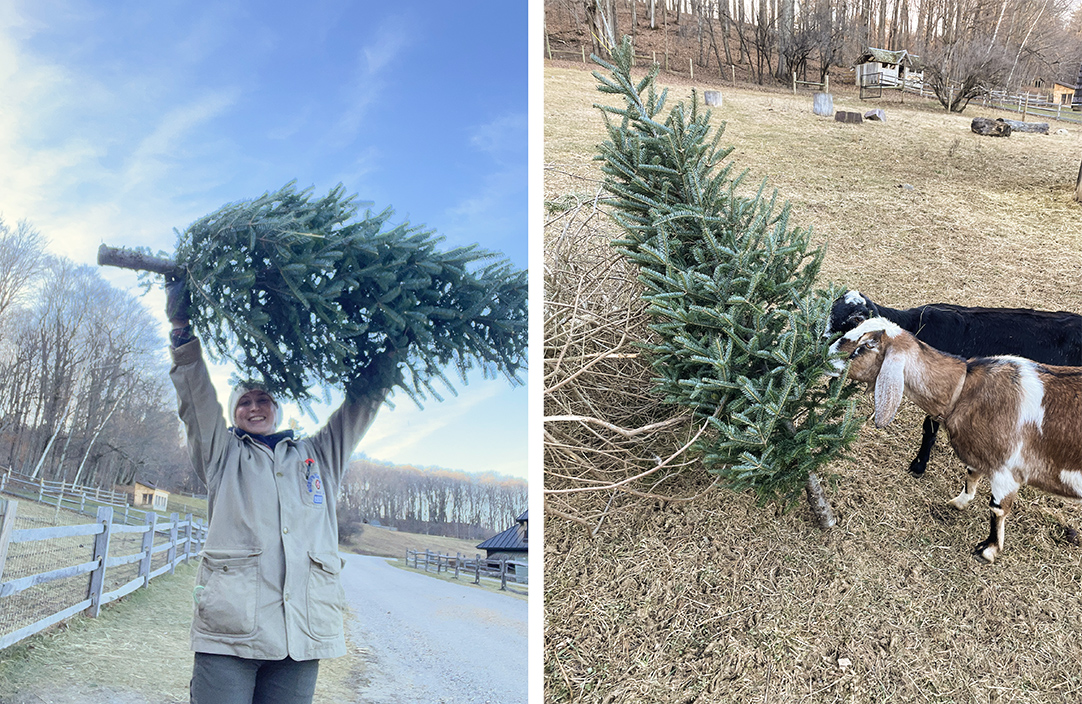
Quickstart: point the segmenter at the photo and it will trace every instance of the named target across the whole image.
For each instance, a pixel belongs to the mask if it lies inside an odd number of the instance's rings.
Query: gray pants
[[[233,656],[201,653],[196,652],[194,662],[193,675],[190,687],[190,704],[311,704],[315,688],[319,664],[319,660],[295,661],[289,658],[279,661],[246,659]]]

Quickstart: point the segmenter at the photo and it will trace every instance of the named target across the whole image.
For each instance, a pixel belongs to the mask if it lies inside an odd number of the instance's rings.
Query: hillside
[[[407,550],[430,550],[452,555],[459,553],[472,557],[480,552],[475,546],[482,541],[469,541],[446,537],[403,532],[368,526],[363,526],[357,534],[342,542],[339,548],[356,554],[403,558]]]
[[[936,444],[926,477],[915,480],[904,471],[919,442],[922,413],[907,401],[895,423],[882,430],[867,423],[847,459],[831,469],[840,476],[830,495],[840,525],[820,532],[805,505],[787,512],[715,486],[693,460],[648,484],[630,483],[638,495],[613,491],[548,495],[545,528],[546,702],[717,702],[772,701],[852,702],[1060,702],[1082,700],[1082,681],[1074,664],[1082,658],[1082,550],[1070,536],[1082,523],[1082,506],[1024,488],[1007,525],[1007,549],[994,566],[980,564],[969,552],[988,532],[987,483],[965,513],[946,507],[964,476],[944,437]],[[1082,128],[1053,123],[1051,135],[1018,134],[997,141],[968,131],[973,116],[1001,116],[975,106],[958,116],[910,98],[861,103],[853,95],[835,94],[836,110],[885,109],[887,122],[847,125],[811,115],[811,95],[723,88],[724,104],[713,111],[712,124],[728,123],[721,143],[732,145],[736,171],[749,170],[745,188],[756,189],[763,179],[793,205],[790,225],[813,227],[813,240],[827,246],[822,279],[860,290],[879,303],[899,308],[932,301],[1082,311],[1082,207],[1072,199],[1082,148]],[[557,399],[572,396],[603,419],[627,418],[631,428],[666,422],[665,410],[650,398],[650,373],[623,334],[642,322],[633,297],[635,281],[607,243],[618,232],[597,203],[601,179],[593,149],[605,136],[593,77],[579,66],[549,64],[545,71],[546,321],[559,306],[575,307],[579,337],[545,345],[546,417],[567,413]],[[623,479],[687,442],[695,430],[677,424],[668,445],[636,445],[638,436],[615,438],[594,455],[563,446],[545,448],[545,489],[552,490]],[[664,74],[670,105],[707,86]],[[605,398],[582,400],[586,364],[591,374],[609,374]],[[620,456],[632,458],[622,473],[616,469]]]

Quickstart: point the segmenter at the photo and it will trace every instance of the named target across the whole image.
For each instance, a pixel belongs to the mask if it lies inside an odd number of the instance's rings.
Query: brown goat
[[[952,448],[968,469],[964,490],[948,503],[961,510],[974,498],[980,477],[989,476],[992,493],[989,537],[975,547],[976,554],[991,563],[1003,549],[1005,520],[1021,485],[1031,485],[1053,494],[1075,499],[1082,498],[1082,368],[1043,365],[1019,357],[986,357],[967,360],[935,350],[885,318],[873,318],[854,328],[832,345],[839,369],[849,366],[848,378],[874,384],[876,426],[883,427],[892,421],[904,395],[947,428]]]

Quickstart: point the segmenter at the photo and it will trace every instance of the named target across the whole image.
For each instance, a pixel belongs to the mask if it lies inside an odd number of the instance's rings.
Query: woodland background
[[[1073,0],[787,0],[547,0],[545,24],[550,58],[567,58],[584,50],[601,56],[624,35],[631,35],[638,54],[656,58],[663,69],[687,73],[693,61],[695,72],[762,84],[791,81],[794,70],[802,80],[821,82],[828,73],[851,80],[854,61],[867,47],[906,51],[921,58],[929,85],[1016,90],[1051,85],[1052,80],[1073,85],[1078,80],[1082,61],[1082,5]]]

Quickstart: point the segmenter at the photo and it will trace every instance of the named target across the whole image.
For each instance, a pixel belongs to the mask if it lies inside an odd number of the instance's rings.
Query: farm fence
[[[0,476],[0,494],[24,498],[55,508],[57,515],[63,509],[94,517],[101,506],[109,506],[114,508],[114,522],[132,525],[145,524],[147,512],[128,505],[128,494],[62,482],[47,481],[19,474],[8,468]]]
[[[474,576],[474,584],[480,584],[481,577],[501,580],[501,590],[523,593],[507,586],[508,581],[518,584],[528,584],[528,563],[504,558],[498,559],[482,558],[479,553],[472,559],[458,552],[453,556],[427,550],[423,551],[406,549],[406,566],[410,565],[411,556],[413,561],[413,568],[422,569],[427,572],[434,569],[438,575],[443,571],[454,572],[454,578],[458,579],[462,572]]]
[[[189,514],[182,518],[173,512],[167,521],[160,521],[156,513],[147,511],[142,525],[128,525],[118,520],[112,506],[98,506],[94,524],[57,525],[49,510],[28,501],[23,512],[19,500],[0,500],[0,650],[81,612],[95,618],[103,606],[148,585],[151,580],[165,573],[173,573],[176,565],[197,555],[205,541],[206,529]]]

